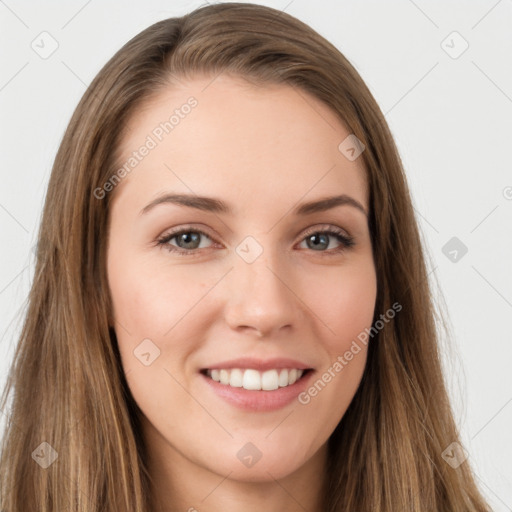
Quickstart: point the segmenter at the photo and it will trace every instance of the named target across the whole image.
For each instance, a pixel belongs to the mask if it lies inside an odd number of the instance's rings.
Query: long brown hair
[[[54,161],[38,237],[37,261],[25,319],[2,400],[2,408],[13,390],[12,405],[3,440],[0,468],[3,511],[79,512],[136,510],[151,511],[151,482],[139,425],[140,412],[129,391],[121,365],[114,329],[109,327],[112,313],[106,273],[106,248],[110,204],[115,191],[99,200],[95,191],[113,176],[119,164],[118,149],[125,125],[141,104],[177,81],[202,73],[214,77],[223,72],[240,76],[258,85],[283,84],[314,95],[331,108],[366,148],[362,154],[369,185],[369,223],[378,283],[376,318],[398,301],[403,310],[369,342],[368,360],[360,386],[348,410],[329,439],[328,481],[323,511],[410,511],[489,511],[478,490],[467,460],[455,469],[442,458],[443,450],[459,439],[443,378],[435,314],[421,241],[401,160],[382,112],[356,70],[336,48],[308,26],[282,11],[253,4],[228,3],[205,6],[184,16],[158,21],[125,44],[104,66],[87,89],[72,117]],[[57,455],[56,461],[46,467],[36,463],[38,457],[48,463]]]

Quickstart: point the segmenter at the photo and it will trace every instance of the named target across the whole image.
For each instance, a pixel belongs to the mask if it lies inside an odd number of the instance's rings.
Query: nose
[[[269,258],[265,252],[250,264],[238,256],[234,258],[234,267],[227,277],[227,298],[225,306],[225,316],[227,324],[234,330],[242,332],[257,332],[260,337],[277,335],[280,331],[286,329],[290,330],[296,328],[298,319],[302,314],[303,304],[299,299],[294,288],[298,288],[298,284],[293,282],[292,273],[284,271],[284,266],[279,264],[276,257]]]

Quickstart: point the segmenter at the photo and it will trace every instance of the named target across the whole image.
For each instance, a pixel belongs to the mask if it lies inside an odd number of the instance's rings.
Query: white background
[[[428,250],[430,277],[444,296],[453,331],[453,353],[446,351],[447,377],[465,446],[482,490],[497,511],[512,511],[512,444],[510,435],[512,422],[512,338],[509,325],[512,318],[512,174],[510,151],[512,144],[512,0],[463,2],[395,0],[391,2],[275,0],[260,3],[288,12],[311,26],[343,52],[363,77],[386,116],[403,159],[421,229]],[[0,235],[0,386],[4,386],[33,273],[35,239],[51,166],[66,125],[85,88],[108,59],[134,35],[160,19],[184,14],[205,3],[198,1],[89,1],[47,2],[0,0]],[[51,56],[43,60],[30,46],[46,30],[60,45]],[[454,235],[468,247],[468,253],[453,263],[441,250]],[[463,48],[464,40],[470,45],[465,52],[453,59]]]

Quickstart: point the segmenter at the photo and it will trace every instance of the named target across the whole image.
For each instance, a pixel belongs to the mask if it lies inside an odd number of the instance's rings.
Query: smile
[[[243,388],[247,390],[256,390],[271,391],[292,385],[301,378],[305,370],[293,368],[287,369],[272,369],[262,372],[255,369],[248,369],[233,368],[229,369],[209,369],[205,371],[206,375],[215,381],[227,386],[239,388]]]

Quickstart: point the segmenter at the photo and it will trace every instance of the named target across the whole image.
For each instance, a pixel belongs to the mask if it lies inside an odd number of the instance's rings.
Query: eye
[[[201,244],[201,238],[204,237],[211,239],[205,232],[199,229],[189,229],[187,228],[167,234],[158,240],[158,245],[163,247],[172,252],[182,255],[189,254],[196,249],[204,248]],[[178,246],[169,243],[175,238]]]
[[[354,239],[339,228],[333,226],[329,226],[324,230],[322,226],[315,229],[310,229],[303,237],[301,243],[306,243],[307,247],[313,251],[325,253],[328,255],[336,254],[355,245]],[[184,228],[167,234],[157,240],[157,245],[164,248],[173,253],[180,255],[194,256],[200,253],[195,250],[207,248],[201,243],[204,238],[211,240],[213,239],[201,229]],[[333,237],[340,245],[327,251]],[[176,239],[176,245],[170,242]]]
[[[354,239],[342,230],[337,227],[329,226],[325,229],[322,229],[322,227],[310,230],[306,233],[303,242],[306,242],[307,247],[316,252],[324,252],[330,254],[340,252],[355,245]],[[330,244],[329,238],[335,238],[340,245],[329,251],[323,250],[328,248]]]

